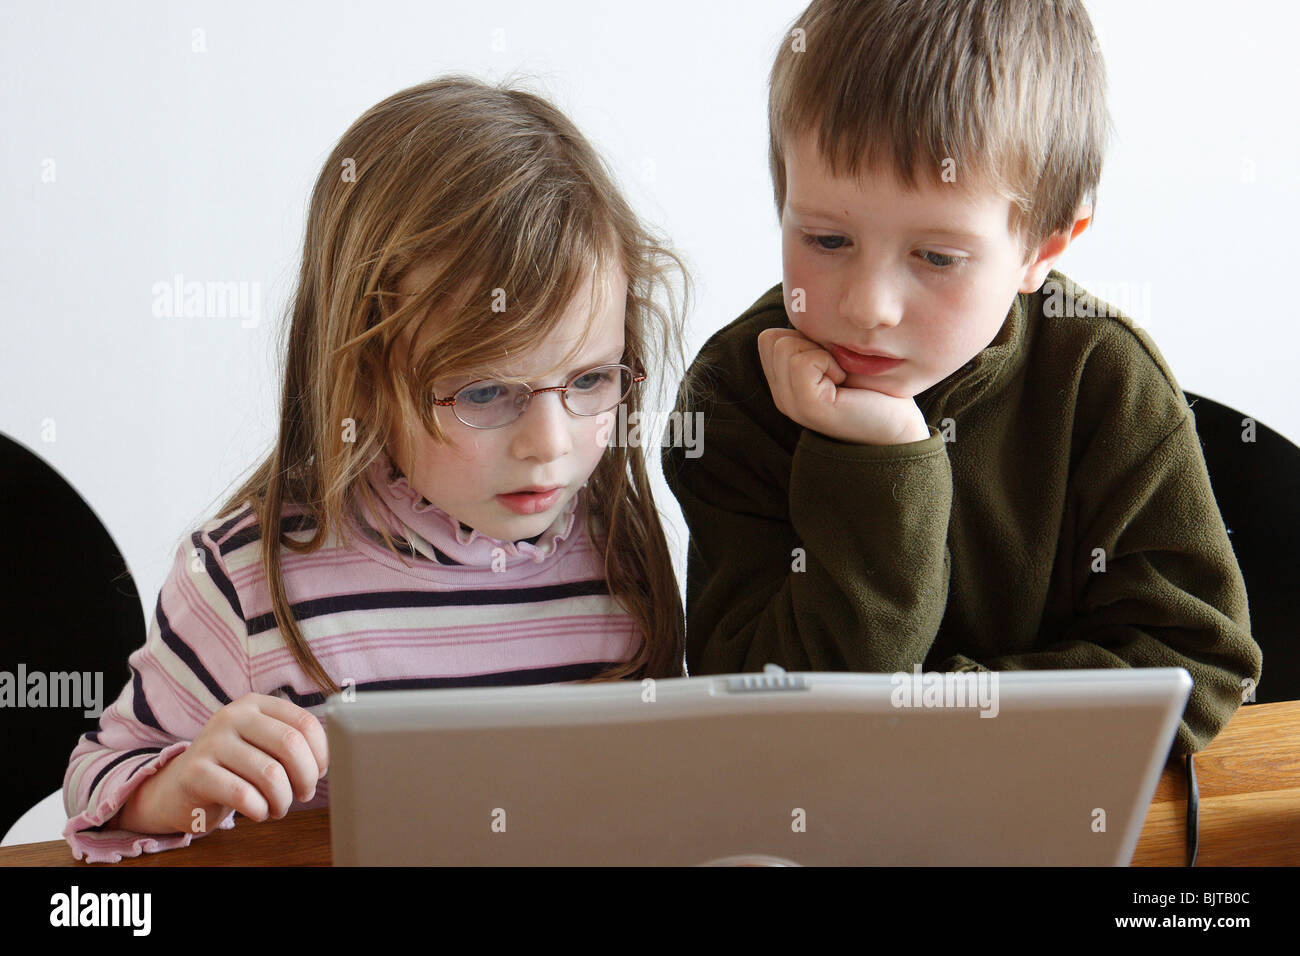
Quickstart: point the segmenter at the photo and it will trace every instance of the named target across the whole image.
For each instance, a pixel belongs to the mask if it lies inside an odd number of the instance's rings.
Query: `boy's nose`
[[[513,446],[517,456],[542,461],[551,461],[568,453],[572,447],[571,425],[572,417],[564,405],[560,393],[553,391],[533,395],[528,406],[518,421]]]
[[[840,312],[844,319],[856,327],[864,329],[871,329],[881,326],[891,327],[897,325],[902,315],[902,295],[895,285],[896,280],[887,274],[888,270],[864,268],[850,278],[841,295]]]

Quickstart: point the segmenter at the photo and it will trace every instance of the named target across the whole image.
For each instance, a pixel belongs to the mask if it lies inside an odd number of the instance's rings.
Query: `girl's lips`
[[[521,492],[501,494],[497,495],[496,499],[510,510],[522,515],[536,514],[547,510],[555,505],[563,491],[563,486],[544,492]]]
[[[880,374],[896,367],[902,363],[905,359],[869,356],[847,350],[838,346],[831,346],[829,350],[838,365],[847,373],[866,375]]]

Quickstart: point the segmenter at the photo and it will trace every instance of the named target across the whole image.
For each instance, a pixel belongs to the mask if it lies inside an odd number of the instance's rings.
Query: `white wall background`
[[[766,167],[765,84],[773,50],[804,0],[661,1],[652,5],[586,0],[486,2],[114,2],[5,1],[0,8],[0,273],[6,300],[0,349],[0,430],[38,452],[77,488],[105,523],[128,559],[145,609],[152,609],[179,535],[268,449],[276,423],[275,330],[292,290],[309,191],[333,143],[362,111],[393,92],[445,72],[464,71],[492,80],[522,71],[571,116],[614,166],[638,211],[671,237],[692,268],[697,293],[688,354],[780,278],[778,233]],[[1300,217],[1293,43],[1300,15],[1286,0],[1217,3],[1180,0],[1088,0],[1108,67],[1115,126],[1094,223],[1059,266],[1097,294],[1123,288],[1185,390],[1213,396],[1300,442],[1300,410],[1292,396],[1300,335],[1286,283],[1292,271],[1292,224]],[[152,313],[152,286],[179,273],[189,281],[243,281],[261,286],[260,322],[248,329],[237,319],[157,319]],[[675,501],[661,481],[656,492],[682,560],[687,537]],[[191,49],[195,29],[202,29],[206,52]]]

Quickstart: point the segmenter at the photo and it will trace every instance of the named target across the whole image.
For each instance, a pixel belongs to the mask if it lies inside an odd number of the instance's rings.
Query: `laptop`
[[[769,664],[766,672],[644,681],[411,691],[364,691],[330,697],[325,710],[330,755],[329,788],[333,863],[344,865],[1128,865],[1193,684],[1182,668],[933,674],[787,673]]]

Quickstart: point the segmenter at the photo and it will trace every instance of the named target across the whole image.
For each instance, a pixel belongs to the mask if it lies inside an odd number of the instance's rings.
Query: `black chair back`
[[[1184,392],[1195,418],[1211,484],[1246,585],[1253,637],[1263,650],[1263,673],[1254,694],[1256,704],[1300,699],[1300,640],[1294,606],[1289,602],[1300,582],[1300,552],[1297,545],[1300,523],[1300,447],[1241,412],[1191,392]]]
[[[99,717],[84,714],[94,709],[95,681],[100,681],[99,706],[107,709],[117,698],[129,678],[128,656],[146,642],[145,619],[136,587],[117,545],[82,496],[36,453],[0,433],[0,492],[8,513],[0,543],[0,613],[6,630],[0,640],[0,685],[0,766],[6,768],[0,790],[0,837],[30,807],[60,787],[73,749],[81,734],[97,729]]]

